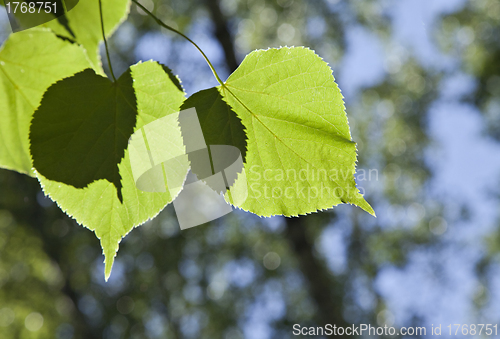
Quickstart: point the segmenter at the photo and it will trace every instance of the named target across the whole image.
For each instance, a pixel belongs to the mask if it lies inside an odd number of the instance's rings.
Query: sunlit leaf
[[[68,31],[60,21],[54,20],[44,25],[61,35],[70,39],[74,39],[84,47],[88,52],[89,57],[96,71],[102,73],[101,62],[101,58],[99,52],[99,45],[102,41],[102,36],[99,11],[99,0],[80,0],[76,6],[64,16],[71,31]],[[106,36],[110,36],[116,29],[127,17],[130,9],[130,0],[103,0],[102,5],[103,19]]]
[[[342,95],[327,64],[311,50],[304,48],[282,48],[256,51],[249,54],[221,89],[224,98],[234,110],[244,125],[248,139],[244,174],[235,183],[230,191],[233,197],[249,193],[245,201],[237,206],[245,210],[264,216],[278,215],[293,216],[310,213],[344,203],[354,204],[374,215],[373,210],[358,191],[354,179],[356,159],[356,147],[351,138]]]
[[[131,164],[131,151],[130,146],[125,152],[124,158],[118,166],[122,185],[123,203],[118,199],[116,187],[107,180],[99,180],[82,189],[47,179],[42,174],[36,173],[45,193],[55,200],[62,210],[75,219],[81,224],[94,231],[101,242],[105,259],[105,269],[106,279],[110,275],[113,262],[122,238],[135,227],[153,218],[169,203],[174,199],[181,189],[183,185],[176,185],[161,192],[146,192],[138,189]],[[187,155],[183,158],[178,155],[185,154],[185,148],[177,121],[175,117],[184,100],[184,94],[159,64],[151,62],[137,64],[131,67],[131,74],[134,81],[133,86],[136,94],[138,111],[137,124],[134,131],[142,132],[144,126],[159,119],[174,114],[173,124],[163,124],[163,143],[155,147],[160,148],[164,156],[178,159],[172,166],[179,177],[186,176],[189,166]]]
[[[61,79],[72,75],[90,66],[89,62],[84,49],[77,45],[61,39],[46,29],[33,29],[11,35],[0,50],[0,167],[17,171],[22,173],[31,174],[31,162],[28,137],[30,120],[34,111],[40,103],[43,94],[50,85]]]

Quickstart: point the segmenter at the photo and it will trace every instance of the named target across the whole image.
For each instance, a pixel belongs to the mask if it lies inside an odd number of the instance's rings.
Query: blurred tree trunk
[[[342,281],[336,278],[331,274],[326,266],[324,261],[315,254],[315,239],[312,239],[307,229],[313,223],[317,223],[324,224],[324,218],[319,218],[317,213],[310,215],[291,218],[286,218],[286,236],[292,248],[295,252],[301,270],[307,280],[309,287],[311,296],[316,303],[317,307],[316,321],[319,325],[332,324],[339,326],[347,326],[342,314],[343,310],[344,285]]]
[[[214,34],[223,49],[227,67],[230,73],[235,71],[239,64],[236,55],[234,45],[234,40],[229,28],[227,20],[223,14],[220,5],[220,0],[206,0],[206,4],[210,13],[211,18],[214,25]]]
[[[0,209],[8,210],[13,216],[17,223],[26,226],[37,236],[42,240],[44,252],[48,255],[50,259],[59,265],[63,279],[63,285],[61,291],[73,302],[74,306],[73,320],[72,324],[75,330],[75,338],[88,339],[102,339],[101,331],[96,331],[93,327],[89,325],[85,316],[78,308],[79,294],[72,287],[69,281],[69,271],[60,266],[63,261],[63,251],[64,245],[61,239],[50,232],[51,228],[49,224],[55,220],[66,217],[64,213],[55,205],[45,208],[40,205],[37,200],[37,196],[40,192],[40,186],[36,179],[30,178],[28,176],[11,171],[1,170],[0,176],[3,175],[2,195],[0,195]]]
[[[328,270],[323,260],[314,254],[314,239],[309,239],[306,228],[309,221],[317,217],[317,214],[307,216],[303,216],[296,218],[286,218],[286,235],[291,247],[296,253],[300,268],[309,286],[311,295],[317,306],[316,320],[319,325],[323,325],[329,323],[339,326],[344,326],[346,323],[342,316],[344,284],[336,279]],[[214,34],[224,51],[226,62],[230,71],[233,72],[238,66],[234,45],[234,41],[230,31],[227,20],[223,14],[220,7],[220,0],[206,0],[206,4],[209,10],[215,29]],[[318,218],[316,221],[324,222],[322,218]]]

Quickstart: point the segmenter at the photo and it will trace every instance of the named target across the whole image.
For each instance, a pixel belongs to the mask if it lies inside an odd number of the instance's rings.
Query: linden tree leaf
[[[79,0],[78,4],[63,16],[61,17],[65,22],[54,20],[44,25],[50,28],[60,35],[70,39],[74,39],[88,51],[89,58],[92,63],[95,70],[104,75],[102,70],[101,59],[99,52],[99,45],[102,41],[102,35],[100,23],[99,0]],[[130,9],[130,0],[102,0],[102,8],[105,32],[108,38],[127,17]]]
[[[0,167],[32,175],[32,167],[29,149],[29,125],[34,111],[38,106],[44,93],[50,85],[61,79],[72,75],[90,66],[85,50],[81,47],[59,38],[53,33],[46,29],[32,29],[32,30],[11,34],[0,50]]]
[[[116,187],[106,180],[99,180],[82,189],[45,178],[40,172],[36,174],[46,194],[57,203],[62,210],[81,224],[93,231],[100,240],[105,258],[105,275],[107,280],[111,272],[112,265],[120,243],[121,239],[134,228],[153,218],[169,203],[175,198],[182,188],[182,183],[188,172],[189,164],[177,119],[178,113],[184,100],[184,92],[179,89],[178,82],[173,82],[162,66],[155,62],[148,62],[135,65],[130,68],[138,108],[137,121],[133,134],[142,133],[153,122],[163,119],[173,117],[161,125],[162,129],[163,143],[157,142],[156,148],[162,148],[163,155],[177,160],[172,166],[172,171],[177,173],[180,184],[174,185],[165,184],[169,188],[155,192],[148,192],[138,189],[130,157],[136,157],[137,151],[129,146],[125,152],[124,158],[118,166],[122,185],[123,203],[118,199]],[[149,166],[148,162],[139,166]],[[169,166],[168,162],[160,166]]]
[[[116,187],[119,198],[122,202],[121,181],[118,165],[121,161],[135,127],[137,106],[130,69],[126,72],[114,83],[107,78],[97,74],[90,68],[50,86],[43,98],[39,107],[34,113],[30,131],[30,149],[34,166],[38,172],[48,179],[61,182],[79,188],[83,188],[100,179],[106,179]]]
[[[249,194],[244,201],[235,206],[262,216],[282,215],[295,216],[329,208],[342,203],[354,204],[374,215],[373,210],[358,191],[354,178],[356,159],[356,147],[351,138],[342,95],[327,64],[311,50],[301,47],[260,50],[250,53],[220,89],[223,96],[242,121],[247,135],[247,149],[244,175],[240,175],[230,190],[231,197],[226,194],[227,201],[238,201],[239,196]]]

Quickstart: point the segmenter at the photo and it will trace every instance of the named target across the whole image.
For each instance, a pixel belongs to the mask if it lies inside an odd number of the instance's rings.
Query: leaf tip
[[[111,274],[112,268],[114,261],[114,260],[116,254],[110,257],[109,257],[105,255],[105,261],[104,259],[105,269],[105,282],[108,282],[109,279]]]
[[[375,212],[371,205],[365,200],[363,196],[361,196],[361,199],[359,203],[356,203],[356,205],[360,207],[363,210],[371,215],[376,218],[377,217]]]

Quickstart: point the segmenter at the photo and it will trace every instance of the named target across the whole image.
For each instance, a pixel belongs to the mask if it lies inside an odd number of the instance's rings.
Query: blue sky
[[[391,43],[406,54],[415,56],[422,66],[440,71],[444,71],[446,75],[441,85],[439,98],[432,104],[429,111],[428,130],[431,140],[426,159],[433,175],[427,187],[428,196],[443,203],[446,229],[433,249],[420,249],[411,253],[408,265],[401,269],[389,265],[379,273],[375,283],[376,290],[384,297],[397,325],[408,324],[414,314],[420,316],[427,325],[456,323],[495,322],[500,314],[500,302],[498,293],[493,292],[499,283],[498,270],[489,274],[492,291],[487,311],[478,315],[473,306],[474,296],[484,288],[477,279],[475,265],[485,252],[484,238],[498,227],[498,199],[495,195],[500,179],[500,145],[485,134],[485,122],[477,108],[461,103],[460,98],[474,89],[474,79],[460,71],[460,59],[453,55],[443,54],[433,40],[434,29],[439,16],[459,10],[467,2],[460,0],[435,1],[431,0],[383,1],[391,19],[394,32]],[[383,80],[386,74],[384,66],[394,56],[384,51],[383,43],[371,32],[365,28],[357,27],[348,33],[348,45],[339,82],[348,102],[356,99],[356,91],[363,86],[372,86]],[[334,227],[325,233],[329,241],[323,239],[323,243],[332,242],[342,247],[342,239]],[[380,219],[395,218],[391,210],[377,210]],[[330,261],[338,267],[338,251],[330,251]],[[472,214],[467,221],[461,215],[461,207],[466,207]]]

